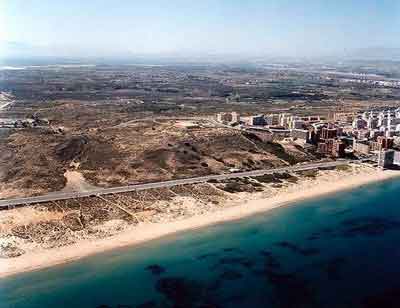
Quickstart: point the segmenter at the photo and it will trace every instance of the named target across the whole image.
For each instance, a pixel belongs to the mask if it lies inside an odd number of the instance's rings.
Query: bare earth
[[[354,166],[347,170],[333,170],[319,171],[316,176],[301,176],[294,182],[285,181],[280,185],[272,184],[266,185],[254,192],[221,193],[220,202],[213,202],[203,196],[193,197],[177,192],[171,200],[156,201],[157,207],[168,209],[160,213],[150,212],[140,217],[139,223],[132,224],[120,219],[109,220],[95,226],[99,230],[105,232],[108,236],[84,237],[69,244],[57,247],[45,247],[30,239],[18,239],[9,235],[10,230],[22,224],[26,226],[39,222],[56,220],[62,219],[63,214],[59,212],[38,211],[30,207],[0,212],[0,235],[8,235],[0,237],[0,251],[12,241],[18,244],[18,249],[22,249],[24,253],[16,257],[0,258],[0,278],[26,271],[32,271],[76,260],[90,255],[125,246],[130,246],[185,230],[201,228],[210,225],[238,219],[283,206],[294,204],[298,201],[350,189],[399,176],[400,172],[392,171],[380,171],[367,167]]]

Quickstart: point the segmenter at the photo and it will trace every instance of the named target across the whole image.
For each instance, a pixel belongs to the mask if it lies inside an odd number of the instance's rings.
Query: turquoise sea
[[[139,307],[143,308],[164,307],[184,308],[229,307],[377,307],[381,308],[400,307],[400,180],[393,180],[278,209],[257,216],[193,231],[181,233],[148,243],[138,247],[125,248],[83,259],[79,261],[45,270],[23,274],[0,280],[0,307]]]

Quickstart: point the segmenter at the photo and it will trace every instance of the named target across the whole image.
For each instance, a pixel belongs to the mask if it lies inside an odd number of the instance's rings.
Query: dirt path
[[[69,170],[64,173],[65,178],[67,179],[67,183],[65,187],[61,190],[64,192],[83,192],[97,189],[99,188],[95,186],[90,184],[86,181],[81,173],[77,171],[71,171]]]

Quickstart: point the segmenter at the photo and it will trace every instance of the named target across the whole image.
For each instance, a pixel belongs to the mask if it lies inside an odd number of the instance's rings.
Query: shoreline
[[[310,187],[298,187],[302,184],[295,184],[294,187],[301,188],[293,191],[283,192],[268,198],[259,198],[248,200],[242,200],[240,205],[235,205],[212,212],[164,223],[146,223],[123,231],[113,236],[94,240],[85,240],[67,246],[49,249],[41,249],[33,252],[29,252],[19,257],[4,259],[0,259],[0,279],[26,272],[35,271],[75,261],[93,255],[119,248],[136,246],[146,242],[175,234],[180,232],[199,229],[208,226],[241,219],[271,210],[279,207],[290,206],[305,200],[309,200],[343,191],[355,189],[362,186],[395,178],[400,176],[400,172],[386,170],[388,171],[375,171],[366,175],[357,174],[330,181],[317,181]]]

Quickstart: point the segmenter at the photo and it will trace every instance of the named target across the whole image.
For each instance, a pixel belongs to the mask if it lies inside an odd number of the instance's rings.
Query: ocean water
[[[274,210],[264,214],[202,229],[177,234],[136,247],[125,248],[83,259],[79,261],[45,270],[20,275],[0,280],[0,307],[139,307],[143,308],[162,307],[188,308],[235,307],[400,307],[400,180],[393,180],[321,198]]]

